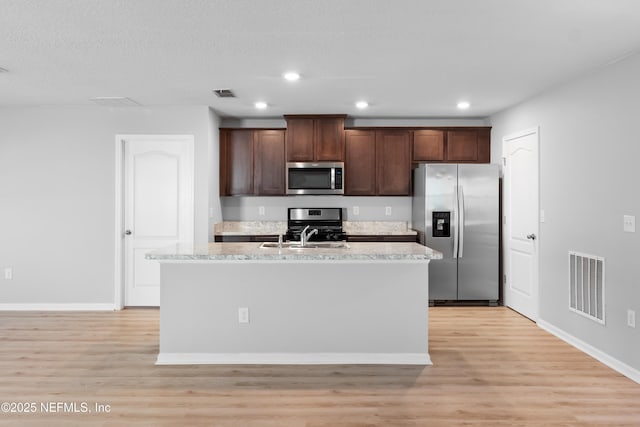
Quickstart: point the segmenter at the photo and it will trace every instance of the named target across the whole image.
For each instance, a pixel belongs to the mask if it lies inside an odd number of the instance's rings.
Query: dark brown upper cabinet
[[[410,195],[411,169],[410,130],[393,129],[372,129],[362,130],[350,129],[345,131],[346,148],[345,173],[345,194],[355,196],[375,196]]]
[[[410,130],[376,130],[376,169],[377,175],[376,179],[377,195],[383,196],[402,195],[409,195],[411,190],[411,171]]]
[[[413,130],[412,162],[440,162],[463,163],[490,163],[490,136],[491,128],[486,128],[452,128],[430,129],[417,129]]]
[[[345,144],[344,127],[345,115],[284,115],[287,122],[286,141],[286,159],[290,162],[335,161],[344,161],[344,148]]]
[[[441,130],[415,130],[413,133],[413,161],[445,161],[445,132]]]
[[[285,195],[285,130],[279,130],[222,129],[220,133],[220,196],[257,195]]]
[[[257,195],[285,195],[285,131],[281,130],[265,130],[263,131],[254,131],[254,193]]]
[[[490,129],[470,129],[468,130],[451,130],[447,131],[446,154],[446,161],[455,162],[490,163]]]
[[[344,161],[345,195],[358,196],[409,195],[411,190],[411,163],[417,162],[490,163],[490,127],[392,128],[374,128],[344,129],[344,116],[293,115],[287,117],[287,130],[277,129],[220,129],[220,196],[243,195],[285,195],[286,161]]]
[[[220,177],[221,184],[224,183],[224,188],[221,188],[221,195],[253,195],[253,130],[221,130],[221,156],[224,151],[226,157],[220,159],[225,162],[225,168],[221,167],[221,172],[225,170],[225,176]]]
[[[376,157],[375,130],[345,130],[345,195],[352,195],[368,196],[376,194]]]

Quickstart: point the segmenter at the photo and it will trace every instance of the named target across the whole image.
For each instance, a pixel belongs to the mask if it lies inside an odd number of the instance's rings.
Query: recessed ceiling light
[[[359,101],[355,103],[356,107],[360,109],[364,109],[368,107],[369,106],[368,102],[364,101]]]
[[[300,79],[300,77],[299,73],[295,72],[288,72],[283,75],[283,76],[286,80],[291,81],[296,81]]]
[[[457,108],[462,110],[467,109],[470,107],[470,103],[466,101],[465,101],[458,102],[457,107]]]
[[[260,109],[266,109],[267,107],[267,103],[265,102],[259,101],[254,103],[255,108]]]

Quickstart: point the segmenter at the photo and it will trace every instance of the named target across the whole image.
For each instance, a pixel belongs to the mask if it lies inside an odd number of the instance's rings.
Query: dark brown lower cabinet
[[[278,235],[219,235],[215,235],[215,242],[278,242]]]
[[[417,235],[347,235],[347,241],[352,242],[417,242]],[[215,235],[215,242],[278,242],[278,235]]]
[[[347,241],[352,242],[413,242],[417,242],[417,235],[347,235]]]

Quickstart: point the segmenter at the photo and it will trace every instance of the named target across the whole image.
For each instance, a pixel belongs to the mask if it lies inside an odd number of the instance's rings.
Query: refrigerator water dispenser
[[[449,211],[432,211],[432,237],[450,237],[450,216],[451,216]]]

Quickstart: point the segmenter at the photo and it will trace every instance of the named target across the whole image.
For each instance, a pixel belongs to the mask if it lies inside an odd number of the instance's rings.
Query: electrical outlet
[[[238,309],[238,322],[241,323],[249,323],[249,308],[247,307],[241,307],[239,308]]]
[[[630,309],[628,309],[627,312],[627,325],[630,327],[635,328],[635,311]]]
[[[12,280],[12,268],[9,267],[4,269],[4,278],[7,280]]]
[[[259,206],[259,214],[260,216],[264,216],[265,214],[265,207],[263,206]]]
[[[354,206],[353,209],[353,215],[359,215],[359,206]]]
[[[544,210],[540,210],[539,217],[539,219],[540,223],[544,223],[545,221],[545,212]]]
[[[385,206],[385,215],[387,216],[391,216],[392,214],[392,208],[391,206],[387,206],[386,208]]]
[[[624,232],[635,232],[635,216],[628,215],[624,215],[623,220],[623,228]]]

